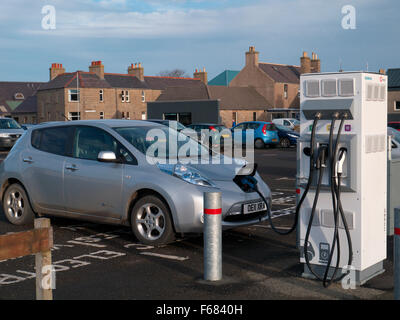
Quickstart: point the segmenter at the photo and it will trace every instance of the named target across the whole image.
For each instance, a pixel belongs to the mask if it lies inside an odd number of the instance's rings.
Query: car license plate
[[[220,135],[224,138],[229,138],[230,136],[231,135],[225,134]]]
[[[277,139],[272,139],[273,142],[277,142]]]
[[[266,206],[265,202],[261,201],[261,202],[250,203],[248,204],[244,204],[243,212],[244,214],[248,214],[252,213],[266,210]]]

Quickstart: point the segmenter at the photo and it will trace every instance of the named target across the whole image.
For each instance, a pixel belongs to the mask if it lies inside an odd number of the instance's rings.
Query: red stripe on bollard
[[[400,228],[394,228],[394,231],[395,235],[400,235]]]
[[[216,214],[221,214],[222,212],[222,208],[216,209],[209,209],[205,208],[204,211],[205,214],[211,214],[209,215]]]

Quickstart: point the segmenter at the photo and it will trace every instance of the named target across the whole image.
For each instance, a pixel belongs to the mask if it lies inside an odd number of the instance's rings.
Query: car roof
[[[157,123],[148,121],[140,120],[130,120],[108,119],[102,120],[85,120],[63,121],[58,121],[41,123],[37,125],[38,128],[58,126],[81,125],[105,125],[111,128],[120,127],[128,127],[133,126],[131,127],[150,126],[159,126]]]
[[[193,123],[190,125],[188,126],[198,125],[213,126],[224,126],[223,124],[209,123]]]

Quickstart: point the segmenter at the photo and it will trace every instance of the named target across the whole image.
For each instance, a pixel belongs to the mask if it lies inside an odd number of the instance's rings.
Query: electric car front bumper
[[[245,215],[243,212],[243,205],[245,204],[263,201],[256,192],[244,192],[232,181],[212,181],[216,184],[217,188],[196,187],[195,189],[185,193],[185,199],[180,198],[180,201],[174,201],[176,213],[179,218],[175,223],[175,228],[177,232],[186,233],[202,233],[204,220],[203,211],[203,198],[204,192],[221,192],[222,198],[222,230],[254,224],[268,219],[267,211],[258,212]],[[270,190],[266,184],[259,177],[258,182],[258,188],[268,202],[268,206],[271,206],[271,195]]]

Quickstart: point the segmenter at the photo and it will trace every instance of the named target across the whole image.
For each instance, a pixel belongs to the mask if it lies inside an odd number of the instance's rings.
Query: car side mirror
[[[114,163],[119,162],[119,161],[116,156],[114,152],[110,151],[100,151],[97,158],[99,162],[105,162]]]

